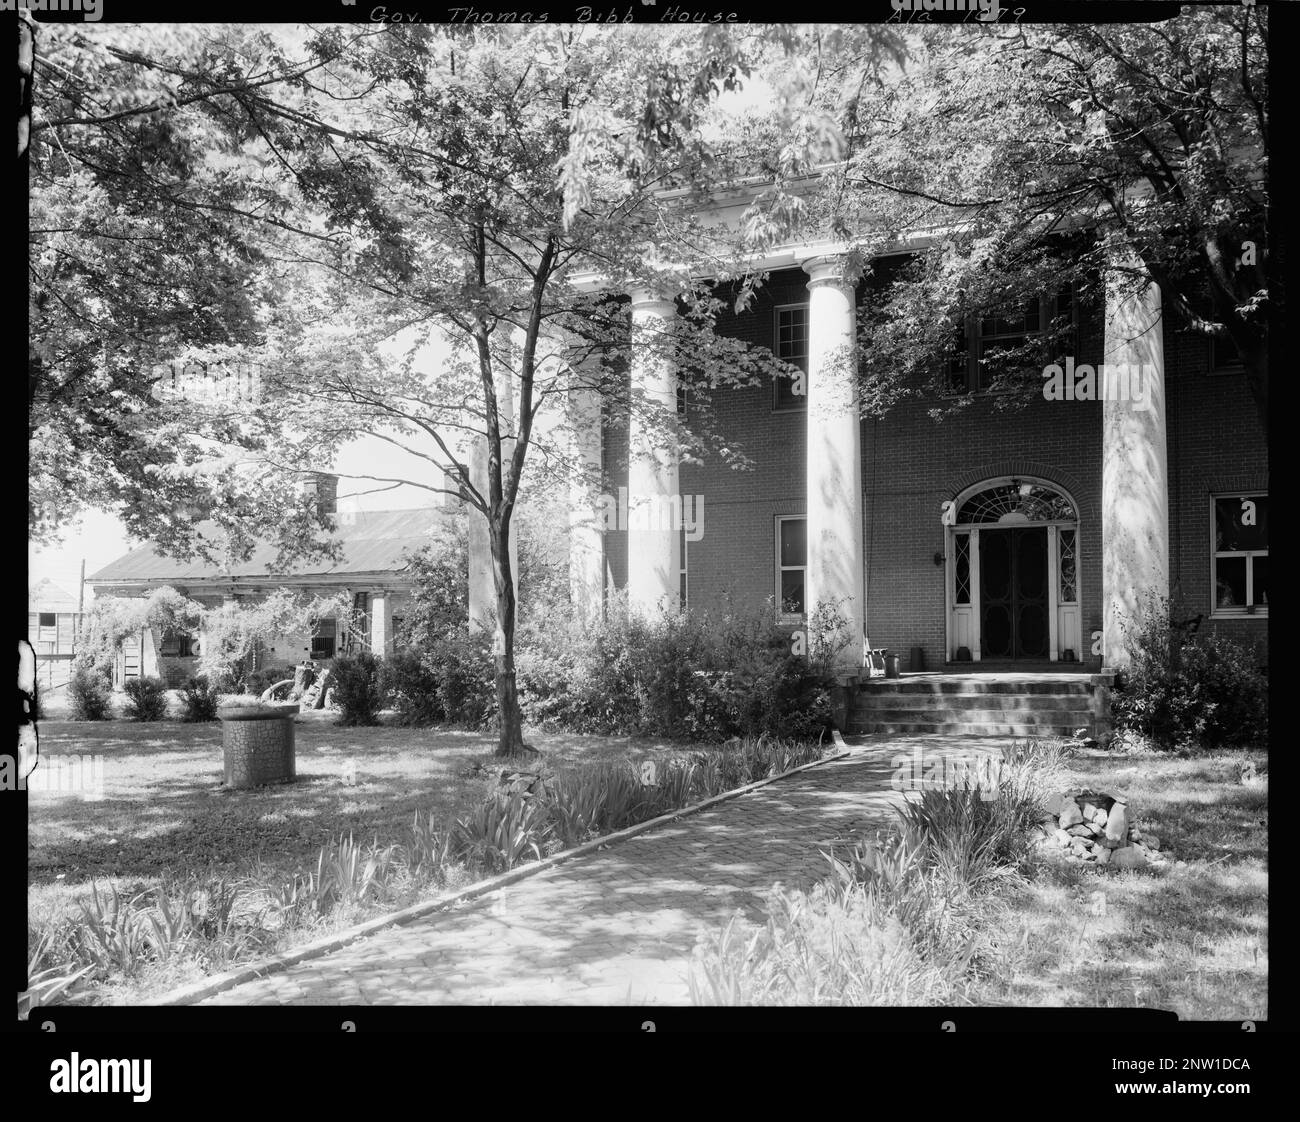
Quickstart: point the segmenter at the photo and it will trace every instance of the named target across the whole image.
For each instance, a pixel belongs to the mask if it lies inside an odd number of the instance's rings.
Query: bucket
[[[896,678],[900,678],[900,655],[892,652],[887,652],[885,656],[885,678]]]

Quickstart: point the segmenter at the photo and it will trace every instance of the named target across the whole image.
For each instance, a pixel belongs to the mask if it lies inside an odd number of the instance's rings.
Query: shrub
[[[166,687],[161,679],[154,677],[139,677],[127,681],[123,686],[127,697],[124,714],[132,720],[141,721],[157,721],[165,718],[167,711]]]
[[[215,720],[222,693],[204,677],[190,677],[180,689],[182,708],[182,720],[186,722],[201,722]]]
[[[966,782],[955,789],[922,791],[919,799],[907,803],[899,812],[906,830],[913,830],[925,846],[926,862],[942,871],[947,878],[970,889],[979,886],[986,877],[998,878],[1004,868],[1027,864],[1030,851],[1030,832],[1043,813],[1038,800],[1006,781],[993,793]]]
[[[462,637],[454,637],[440,641],[428,652],[427,660],[438,679],[438,699],[446,721],[470,728],[482,728],[493,718],[496,707],[494,660],[485,640]]]
[[[384,703],[381,661],[371,652],[362,651],[354,655],[337,659],[334,664],[333,696],[341,711],[338,723],[345,726],[374,725],[379,724],[378,714]]]
[[[1257,668],[1251,649],[1213,633],[1189,632],[1172,626],[1168,601],[1151,597],[1125,629],[1125,644],[1130,656],[1130,666],[1119,676],[1112,698],[1112,714],[1117,731],[1137,731],[1158,748],[1171,749],[1196,744],[1209,749],[1250,746],[1267,740],[1268,681]]]
[[[538,860],[541,856],[541,847],[551,833],[551,822],[547,807],[541,799],[526,792],[514,792],[498,789],[489,796],[476,812],[458,821],[453,829],[453,849],[457,857],[490,874],[506,871],[525,860],[530,853]]]
[[[717,616],[687,612],[648,622],[629,615],[615,606],[606,621],[586,628],[575,621],[528,630],[521,638],[519,673],[521,700],[528,721],[573,731],[612,734],[640,733],[676,739],[712,740],[763,735],[814,740],[831,725],[831,679],[824,662],[792,653],[791,636],[773,627],[763,615],[725,612]]]
[[[112,714],[110,685],[103,674],[91,667],[81,666],[74,671],[70,679],[68,689],[71,717],[75,720],[97,721],[111,718]]]
[[[616,616],[587,628],[579,620],[560,617],[521,634],[517,665],[520,700],[526,719],[531,723],[575,732],[620,735],[636,731],[640,710],[630,662],[626,628]]]
[[[688,980],[694,1004],[747,1005],[838,1005],[859,1006],[949,1004],[960,994],[960,972],[927,959],[918,951],[908,927],[892,910],[889,901],[856,886],[840,890],[823,883],[809,892],[772,892],[767,901],[767,923],[753,933],[733,918],[720,932],[703,940]]]
[[[445,719],[446,713],[439,690],[440,680],[436,669],[427,664],[419,653],[410,650],[398,651],[383,664],[383,689],[390,694],[397,712],[396,723],[411,726],[426,726],[436,724]]]

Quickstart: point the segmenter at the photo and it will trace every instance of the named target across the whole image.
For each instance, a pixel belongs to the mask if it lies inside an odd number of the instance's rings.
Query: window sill
[[[1244,608],[1220,608],[1212,609],[1209,618],[1213,620],[1239,620],[1268,619],[1268,611],[1267,606],[1259,606],[1253,611],[1249,611]]]

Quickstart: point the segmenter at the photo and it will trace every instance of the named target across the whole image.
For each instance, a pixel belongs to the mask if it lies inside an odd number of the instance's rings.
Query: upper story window
[[[1212,616],[1268,615],[1268,497],[1263,492],[1212,496],[1212,519],[1213,551],[1211,560],[1214,595]]]
[[[1210,359],[1210,372],[1218,374],[1240,373],[1243,368],[1242,360],[1232,340],[1228,338],[1211,337],[1209,341]]]
[[[1077,313],[1074,291],[1071,285],[1053,296],[1031,298],[1017,305],[985,310],[982,314],[970,316],[956,335],[948,373],[949,391],[955,394],[985,391],[1016,365],[1045,364],[1073,350]],[[1055,346],[1049,346],[1049,339],[1062,330],[1067,334],[1064,339],[1057,336]]]
[[[807,399],[807,386],[809,345],[809,305],[801,304],[778,307],[775,311],[776,357],[798,368],[802,373],[802,378],[779,376],[775,378],[774,409],[779,410],[805,409]]]

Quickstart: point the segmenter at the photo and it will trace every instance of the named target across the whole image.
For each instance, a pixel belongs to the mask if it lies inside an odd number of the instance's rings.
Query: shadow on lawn
[[[103,753],[104,796],[88,802],[73,794],[33,793],[30,805],[29,882],[74,885],[98,876],[153,877],[211,867],[236,875],[261,862],[287,872],[307,866],[330,838],[350,833],[361,842],[401,843],[418,810],[445,826],[480,802],[502,769],[564,768],[595,759],[681,751],[682,747],[625,738],[536,733],[528,738],[542,750],[542,759],[508,760],[494,758],[492,732],[383,726],[361,728],[336,726],[334,714],[318,711],[301,715],[295,722],[297,781],[250,790],[225,789],[219,723],[46,722],[40,747],[46,756],[74,753]]]

